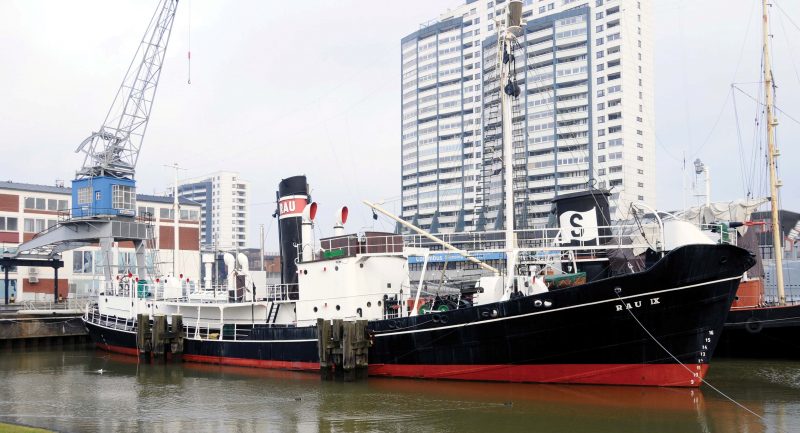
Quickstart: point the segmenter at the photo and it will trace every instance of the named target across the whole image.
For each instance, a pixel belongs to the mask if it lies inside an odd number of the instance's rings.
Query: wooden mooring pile
[[[318,319],[317,325],[318,335],[318,345],[320,364],[320,372],[323,380],[334,380],[353,381],[366,378],[368,373],[368,352],[371,342],[366,320],[346,321],[339,319],[330,320]]]
[[[153,322],[151,328],[150,318],[148,314],[137,314],[137,346],[140,360],[144,362],[150,362],[151,360],[161,360],[166,363],[169,354],[173,362],[180,362],[182,359],[183,349],[184,331],[182,323],[182,315],[176,314],[171,315],[171,325],[168,325],[167,318],[164,314],[153,316]]]

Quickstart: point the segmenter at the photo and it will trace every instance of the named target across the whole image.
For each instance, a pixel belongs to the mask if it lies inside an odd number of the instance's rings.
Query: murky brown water
[[[335,431],[501,432],[510,431],[564,432],[800,432],[800,362],[760,362],[716,359],[711,368],[710,382],[757,413],[762,419],[745,412],[706,387],[699,390],[662,388],[502,384],[386,379],[372,379],[359,383],[322,383],[317,375],[186,363],[179,365],[137,365],[136,359],[92,350],[0,352],[0,420],[66,431],[245,432],[280,431],[294,432]]]

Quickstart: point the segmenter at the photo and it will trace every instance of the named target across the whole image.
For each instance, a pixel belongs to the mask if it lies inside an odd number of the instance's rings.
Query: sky
[[[251,184],[249,243],[258,247],[258,226],[263,224],[267,233],[266,250],[277,251],[277,225],[273,218],[275,191],[280,179],[305,173],[319,207],[317,230],[320,235],[330,235],[336,209],[345,204],[350,208],[349,230],[375,229],[390,230],[394,227],[385,217],[375,221],[361,200],[382,201],[389,210],[400,212],[400,39],[461,1],[408,0],[389,2],[342,0],[333,1],[181,0],[153,110],[135,174],[140,193],[163,193],[173,180],[173,170],[164,166],[178,162],[182,179],[222,170],[239,171]],[[156,4],[156,0],[0,0],[0,47],[4,56],[0,77],[0,179],[45,184],[72,179],[84,158],[74,152],[80,142],[100,127]],[[654,0],[652,25],[655,54],[656,136],[659,209],[676,209],[698,200],[681,186],[695,181],[691,162],[698,157],[710,167],[713,200],[733,200],[746,194],[763,195],[763,158],[752,157],[764,140],[753,130],[758,106],[747,96],[760,97],[760,0]],[[800,160],[800,26],[800,1],[780,0],[772,8],[775,74],[778,85],[779,133],[783,208],[800,211],[800,170],[791,170]],[[187,52],[192,50],[190,75]]]

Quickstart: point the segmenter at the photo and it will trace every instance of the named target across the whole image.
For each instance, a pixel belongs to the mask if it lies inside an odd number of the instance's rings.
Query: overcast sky
[[[267,250],[277,250],[276,225],[273,221],[274,193],[280,178],[306,173],[320,208],[318,224],[322,234],[329,234],[335,208],[344,204],[351,206],[350,229],[394,227],[384,220],[375,223],[360,199],[385,200],[389,209],[400,210],[400,39],[460,1],[263,1],[181,0],[153,112],[137,168],[138,189],[143,193],[161,193],[172,181],[172,171],[162,166],[176,162],[185,168],[180,177],[192,177],[219,170],[238,170],[252,184],[250,244],[257,247],[259,223],[269,230]],[[70,180],[84,160],[74,151],[78,144],[101,124],[157,1],[76,0],[72,1],[0,0],[0,46],[3,56],[0,77],[0,179],[51,185],[56,179]],[[681,170],[684,154],[689,163],[699,156],[711,167],[713,199],[726,200],[742,197],[752,177],[755,105],[744,93],[731,94],[731,83],[740,81],[742,90],[757,97],[760,62],[760,0],[655,0],[653,17],[656,67],[656,116],[658,167],[658,206],[664,210],[682,207]],[[800,125],[791,118],[800,120],[800,1],[781,0],[773,10],[773,39],[779,108],[783,109],[778,139],[782,151],[783,207],[800,211],[800,170],[791,170],[800,160]],[[189,40],[192,53],[191,84],[187,84]],[[754,194],[763,194],[763,187],[755,187]]]

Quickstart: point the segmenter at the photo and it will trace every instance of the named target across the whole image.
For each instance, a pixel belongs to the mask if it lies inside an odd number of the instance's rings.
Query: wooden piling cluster
[[[366,320],[346,321],[339,319],[330,320],[318,319],[317,325],[318,335],[318,345],[320,364],[320,372],[323,380],[335,380],[353,381],[366,378],[368,367],[368,351],[371,344]]]
[[[172,315],[171,327],[168,323],[166,316],[162,314],[153,316],[153,322],[151,327],[150,318],[148,314],[137,314],[137,344],[140,360],[150,363],[150,359],[167,361],[167,354],[171,354],[171,358],[174,362],[178,362],[182,360],[184,333],[182,323],[182,315],[176,314]]]

